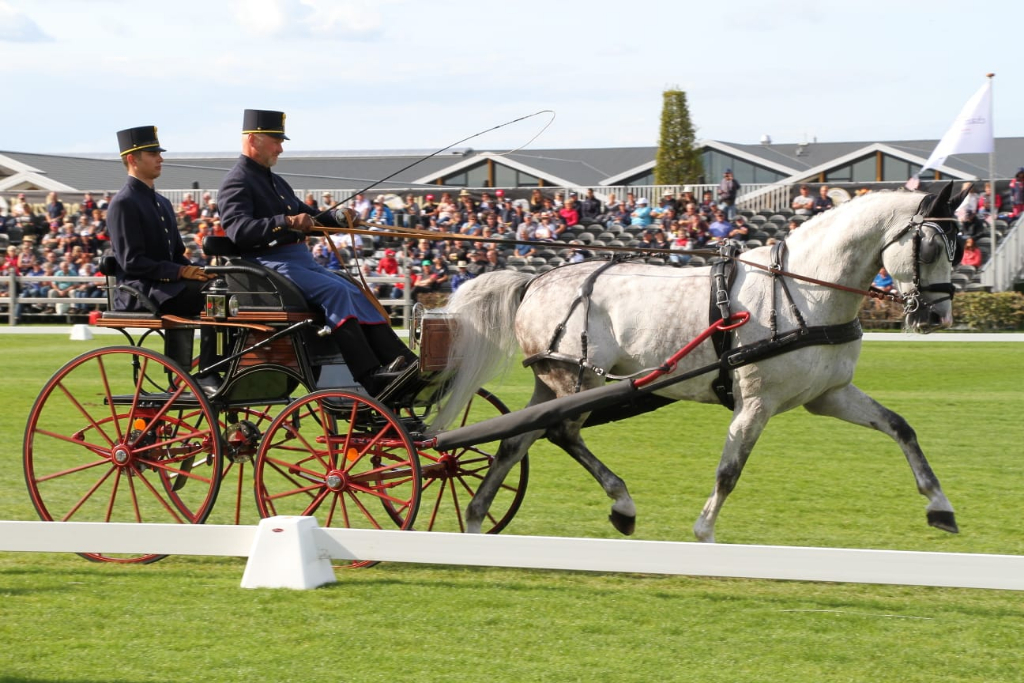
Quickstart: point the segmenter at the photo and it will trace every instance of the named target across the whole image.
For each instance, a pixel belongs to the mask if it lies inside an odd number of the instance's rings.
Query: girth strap
[[[731,316],[730,290],[735,279],[735,266],[736,258],[741,250],[739,245],[732,241],[725,241],[720,245],[719,254],[721,258],[714,262],[711,267],[711,279],[709,317],[709,324],[712,325]],[[711,383],[712,388],[721,403],[731,409],[734,405],[731,377],[723,364],[717,377]],[[720,358],[729,351],[731,344],[731,332],[716,330],[711,337],[715,352]]]

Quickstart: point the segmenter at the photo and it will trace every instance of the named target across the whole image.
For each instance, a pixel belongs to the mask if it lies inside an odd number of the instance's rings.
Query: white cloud
[[[284,35],[292,22],[290,10],[299,4],[293,0],[234,0],[231,4],[231,9],[235,19],[242,28],[249,33],[258,36],[269,36]]]
[[[231,5],[232,14],[239,25],[249,34],[260,37],[308,37],[354,40],[365,40],[376,36],[381,32],[383,21],[380,13],[373,5],[364,2],[347,0],[234,0]]]
[[[44,32],[35,21],[6,2],[0,1],[0,41],[11,42],[46,42],[54,40]]]
[[[342,0],[302,0],[302,3],[312,9],[312,14],[305,22],[311,34],[327,37],[336,37],[352,39],[364,39],[372,37],[380,33],[383,25],[381,14],[373,5],[363,2],[353,2]]]

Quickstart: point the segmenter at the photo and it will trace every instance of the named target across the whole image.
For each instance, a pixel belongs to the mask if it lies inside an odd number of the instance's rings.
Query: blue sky
[[[162,144],[173,152],[235,151],[244,107],[287,111],[290,150],[434,149],[542,108],[556,111],[556,117],[531,148],[657,145],[662,90],[673,86],[686,90],[698,137],[754,144],[766,133],[776,142],[941,138],[965,102],[994,71],[995,135],[1024,136],[1024,76],[1018,51],[1024,4],[998,2],[987,15],[983,6],[949,2],[912,3],[872,0],[848,3],[741,0],[690,2],[413,0],[0,0],[0,73],[5,95],[0,111],[0,150],[52,153],[114,152],[117,129],[146,124],[158,125]],[[536,117],[466,143],[477,149],[518,147],[542,129],[547,117]]]

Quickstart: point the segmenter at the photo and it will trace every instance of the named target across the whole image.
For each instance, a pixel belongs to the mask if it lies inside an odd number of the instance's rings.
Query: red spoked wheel
[[[401,529],[410,529],[415,520],[420,499],[420,466],[417,450],[400,421],[382,404],[360,393],[334,389],[315,392],[296,400],[277,416],[263,437],[255,465],[255,493],[258,513],[263,517],[279,515],[315,516],[321,527],[380,529],[396,525]],[[344,566],[368,566],[376,563],[356,561]]]
[[[208,521],[212,523],[237,525],[255,523],[256,512],[250,507],[250,498],[243,492],[248,490],[248,473],[252,471],[259,444],[265,432],[281,408],[281,403],[275,404],[243,406],[231,405],[216,412],[222,441],[223,461],[221,495],[230,495],[233,500],[230,510],[222,500],[214,514]],[[192,373],[197,373],[201,359],[197,356],[192,359],[190,367]]]
[[[167,356],[146,349],[126,346],[101,348],[72,359],[47,382],[33,405],[25,432],[23,456],[26,481],[32,502],[42,519],[54,521],[152,523],[203,523],[209,515],[219,490],[221,448],[216,420],[204,394],[192,378]],[[81,553],[90,560],[124,563],[150,563],[165,556],[152,554],[136,555]]]
[[[209,521],[213,523],[234,524],[255,524],[256,513],[252,506],[249,494],[251,484],[249,480],[263,434],[268,430],[281,405],[261,405],[226,409],[218,412],[218,423],[222,437],[223,465],[220,497],[222,501]],[[230,496],[232,504],[229,510],[226,505],[225,496]]]
[[[423,488],[418,530],[454,532],[465,532],[465,526],[463,510],[469,503],[490,466],[499,445],[496,441],[448,450],[432,450],[424,449],[420,451]],[[507,526],[519,509],[525,496],[529,475],[528,455],[510,471],[495,497],[483,527],[484,533],[498,533]],[[493,393],[480,388],[462,413],[459,421],[450,428],[458,428],[509,412],[508,408]]]

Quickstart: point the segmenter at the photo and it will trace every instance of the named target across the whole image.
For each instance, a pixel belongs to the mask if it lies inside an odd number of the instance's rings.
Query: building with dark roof
[[[377,187],[379,191],[433,186],[526,188],[541,187],[613,187],[654,185],[656,147],[519,150],[515,152],[455,150],[424,159],[430,152],[285,152],[274,169],[298,189],[361,188],[393,175]],[[717,183],[727,167],[743,185],[790,184],[806,182],[845,183],[903,183],[920,168],[939,141],[829,142],[739,144],[704,139],[697,144],[703,151],[706,184]],[[0,151],[0,192],[53,190],[68,193],[119,189],[124,181],[124,167],[115,155],[69,156]],[[184,154],[167,152],[159,185],[162,190],[215,189],[238,155],[234,154]],[[928,171],[927,179],[979,180],[988,178],[988,154],[969,154],[952,156],[935,171]],[[996,178],[1010,179],[1024,163],[1024,138],[1000,138],[996,140]]]

